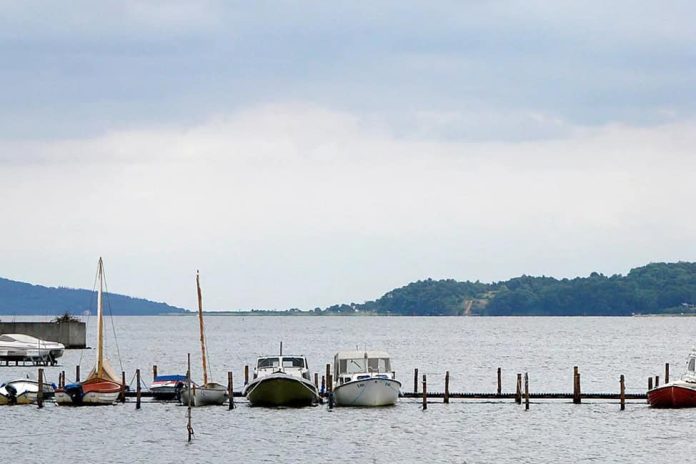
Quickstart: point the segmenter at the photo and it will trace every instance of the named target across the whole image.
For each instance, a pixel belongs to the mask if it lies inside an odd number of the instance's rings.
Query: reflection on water
[[[630,402],[623,413],[615,402],[597,401],[574,405],[567,401],[533,401],[529,412],[511,402],[453,401],[448,405],[434,402],[423,412],[418,401],[404,400],[391,409],[328,409],[324,406],[295,409],[250,408],[243,401],[233,412],[224,407],[199,408],[193,411],[195,438],[190,446],[186,441],[186,409],[172,404],[146,404],[137,412],[133,403],[100,408],[20,407],[0,407],[0,458],[21,462],[83,462],[86,458],[99,456],[104,462],[133,462],[136,458],[153,462],[194,462],[245,459],[260,462],[422,462],[662,462],[668,458],[688,462],[696,450],[689,427],[696,417],[696,410],[651,410],[642,402]],[[618,392],[620,373],[626,376],[627,392],[643,392],[649,375],[663,375],[664,363],[671,362],[673,377],[682,371],[682,364],[693,343],[695,318],[504,318],[236,317],[212,316],[207,319],[206,328],[213,379],[225,384],[228,370],[235,372],[235,390],[241,390],[244,364],[252,365],[257,356],[276,353],[281,340],[286,354],[307,355],[312,370],[322,373],[336,351],[350,349],[383,349],[390,352],[397,375],[407,390],[413,389],[413,368],[427,374],[429,389],[442,391],[446,369],[451,373],[451,391],[496,391],[496,367],[503,368],[503,390],[512,392],[517,372],[529,372],[531,391],[571,392],[573,365],[580,367],[584,392]],[[122,365],[129,381],[138,367],[147,381],[154,363],[161,374],[185,372],[186,354],[192,353],[194,377],[200,377],[196,318],[190,317],[122,317],[114,319]],[[46,368],[48,380],[56,382],[59,371],[65,369],[70,380],[78,362],[84,374],[92,367],[94,350],[70,351],[62,359],[62,367]],[[35,368],[0,367],[0,381],[35,373]],[[112,335],[109,350],[114,368],[121,371]],[[88,344],[94,345],[94,317],[89,321]]]

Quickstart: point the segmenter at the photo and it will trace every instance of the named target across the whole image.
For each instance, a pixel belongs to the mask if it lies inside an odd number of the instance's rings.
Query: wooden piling
[[[659,376],[655,376],[655,380],[654,385],[656,389],[658,387],[660,383],[659,382],[660,377]]]
[[[521,404],[522,398],[521,387],[522,389],[522,374],[518,372],[517,376],[516,389],[515,397],[515,401],[517,404]]]
[[[426,374],[423,374],[422,379],[422,392],[423,390],[422,399],[422,409],[425,410],[427,409],[427,385]]]
[[[524,378],[525,401],[525,410],[529,410],[529,382],[528,373],[525,373]]]
[[[194,433],[192,425],[191,409],[192,411],[191,402],[192,398],[191,383],[191,372],[190,353],[188,353],[187,358],[187,395],[188,399],[187,412],[188,424],[187,422],[188,442],[191,442]]]
[[[153,377],[153,381],[155,380],[158,375],[158,369],[157,365],[153,365],[152,367]]]
[[[321,379],[321,383],[320,392],[323,394],[327,393],[326,388],[326,380],[324,375],[322,375]]]
[[[228,410],[230,410],[234,409],[234,402],[233,381],[233,375],[232,371],[228,371],[228,395],[229,401],[228,406]]]
[[[415,370],[414,368],[414,385],[413,392],[414,394],[418,394],[418,382],[419,378],[418,373],[419,371],[417,367]]]
[[[669,383],[670,366],[669,363],[666,363],[665,366],[665,375],[664,380],[665,384]]]
[[[249,367],[250,366],[246,365],[244,367],[244,385],[246,386],[249,382]]]
[[[38,408],[43,408],[43,397],[44,375],[44,371],[41,367],[38,370],[38,383],[37,402]]]
[[[449,371],[446,371],[445,378],[445,389],[443,402],[447,404],[448,402],[449,404],[449,385],[450,375]]]
[[[648,379],[648,390],[652,390],[653,388],[653,379],[654,378],[650,377]]]
[[[136,383],[137,381],[136,390],[136,410],[140,409],[141,407],[141,378],[140,369],[136,369]]]
[[[80,381],[80,365],[76,365],[75,383],[79,383]]]
[[[578,366],[574,366],[573,371],[573,404],[581,404],[581,379]]]
[[[326,380],[327,378],[326,387],[326,392],[329,393],[333,391],[332,384],[333,386],[333,379],[331,373],[331,365],[327,363],[326,366]]]
[[[314,374],[314,383],[315,387],[319,388],[318,374],[316,371]]]
[[[333,391],[330,386],[333,384],[333,378],[331,373],[330,372],[327,376],[327,382],[326,380],[327,387],[327,391],[329,402],[329,409],[333,409],[335,399]],[[326,367],[329,367],[328,363]]]
[[[625,379],[623,374],[621,375],[620,376],[620,408],[621,410],[625,410]]]
[[[502,392],[502,382],[501,369],[499,366],[497,369],[497,395],[499,395],[500,396]]]

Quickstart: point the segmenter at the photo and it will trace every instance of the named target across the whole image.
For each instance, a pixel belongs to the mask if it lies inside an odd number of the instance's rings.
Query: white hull
[[[300,406],[311,405],[319,401],[319,397],[316,386],[309,381],[303,378],[290,375],[281,372],[277,372],[266,376],[256,378],[246,386],[244,394],[252,405],[281,406]]]
[[[0,388],[0,405],[13,404],[33,404],[37,402],[38,390],[38,381],[27,379],[19,379],[7,383]],[[43,383],[44,400],[54,396],[54,389],[50,384]]]
[[[82,397],[82,401],[80,405],[114,405],[118,399],[120,392],[111,393],[99,392],[88,392]],[[58,405],[70,406],[71,405],[76,405],[68,394],[62,391],[60,391],[55,393],[55,403]]]
[[[398,400],[400,391],[401,383],[393,379],[373,378],[353,381],[339,385],[334,388],[334,401],[337,406],[347,406],[370,407],[386,406],[395,405]]]
[[[185,386],[181,391],[181,403],[186,406],[189,404],[189,396],[191,399],[191,406],[197,407],[211,405],[221,405],[227,400],[227,389],[222,385],[214,383],[210,383],[205,386],[192,386],[193,394],[191,395],[188,389]]]

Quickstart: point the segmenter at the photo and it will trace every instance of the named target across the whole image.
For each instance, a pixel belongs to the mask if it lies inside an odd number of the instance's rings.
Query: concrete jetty
[[[0,334],[26,334],[40,339],[58,342],[63,344],[67,348],[86,348],[86,323],[79,321],[70,321],[68,322],[0,322]]]

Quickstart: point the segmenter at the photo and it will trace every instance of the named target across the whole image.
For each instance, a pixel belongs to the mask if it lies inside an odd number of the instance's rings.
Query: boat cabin
[[[686,366],[686,371],[681,379],[689,382],[696,382],[696,347],[693,347],[687,359]]]
[[[290,375],[297,376],[310,380],[309,370],[307,361],[304,356],[286,355],[280,356],[258,357],[257,364],[254,370],[254,378],[262,377],[268,375],[278,372],[282,372]]]
[[[394,373],[391,366],[390,357],[388,353],[380,351],[345,351],[336,353],[334,360],[334,372],[336,376],[335,382],[337,385],[356,380],[363,380],[371,378],[383,378],[394,379]]]

